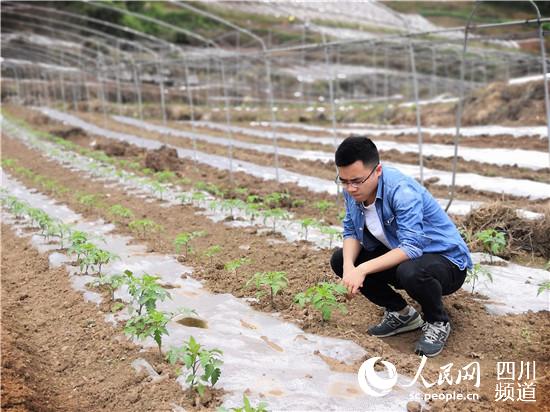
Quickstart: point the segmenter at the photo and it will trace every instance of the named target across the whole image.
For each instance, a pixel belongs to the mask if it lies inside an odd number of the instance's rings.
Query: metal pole
[[[97,52],[98,54],[96,70],[97,68],[97,81],[99,82],[100,92],[99,92],[101,100],[102,105],[102,109],[105,122],[107,119],[106,101],[102,72],[102,67],[103,59],[102,54],[99,50],[99,45],[97,42]]]
[[[139,74],[138,70],[134,61],[132,61],[133,76],[135,88],[135,91],[137,99],[138,104],[138,108],[140,120],[143,120],[142,97],[141,94],[141,83],[139,79]]]
[[[122,100],[121,96],[120,83],[119,72],[120,68],[120,42],[117,38],[116,45],[116,60],[115,77],[116,85],[117,103],[117,107],[119,115],[123,114],[122,113],[121,110]]]
[[[464,30],[464,40],[460,68],[459,100],[457,105],[456,120],[456,131],[454,139],[454,152],[452,164],[452,177],[450,198],[445,209],[446,213],[448,211],[454,198],[456,186],[456,173],[458,153],[458,149],[460,134],[461,122],[464,100],[464,89],[465,67],[465,63],[469,29],[472,20],[479,3],[480,2],[476,1],[468,19],[467,24]]]
[[[336,126],[336,113],[334,99],[334,89],[333,85],[334,77],[334,68],[331,62],[330,53],[328,47],[324,48],[325,56],[325,62],[329,71],[329,95],[331,110],[331,122],[332,126],[331,131],[333,138],[333,145],[336,150],[337,145],[338,145],[337,141]]]
[[[218,60],[220,66],[222,81],[223,92],[225,107],[226,118],[227,132],[229,139],[230,144],[229,148],[230,168],[229,166],[230,174],[230,182],[233,183],[233,135],[231,129],[231,121],[228,96],[226,84],[224,63],[223,63],[222,59]]]
[[[186,91],[190,112],[191,125],[193,132],[195,131],[195,124],[194,111],[193,98],[189,80],[190,75],[188,65],[185,59],[183,62],[184,63],[185,73]],[[197,154],[196,139],[194,133],[192,139],[193,145],[193,150],[194,160],[197,161]]]
[[[544,36],[543,27],[541,21],[540,23],[541,15],[539,9],[534,1],[530,0],[530,2],[535,9],[537,14],[539,38],[541,55],[542,69],[543,80],[545,97],[545,103],[547,123],[547,136],[548,140],[549,160],[550,165],[550,106],[548,74],[545,51]]]
[[[43,78],[43,87],[45,99],[45,103],[47,106],[51,106],[50,93],[49,83],[44,73],[41,73],[41,78]]]
[[[72,89],[71,87],[72,92],[73,102],[73,108],[76,112],[78,109],[77,104],[76,87],[77,83],[75,79],[73,79],[71,83],[72,83]]]
[[[415,55],[413,46],[411,41],[409,39],[409,47],[410,63],[412,70],[413,89],[416,106],[416,121],[417,125],[418,145],[419,154],[420,184],[424,185],[423,184],[423,139],[421,127],[421,117],[419,99],[418,85],[418,81],[415,62]]]
[[[271,114],[271,127],[272,137],[274,145],[274,164],[276,171],[276,181],[279,182],[279,167],[278,150],[278,146],[277,135],[275,129],[275,124],[276,120],[275,115],[274,105],[273,88],[271,76],[271,64],[270,57],[267,53],[264,55],[264,59],[266,71],[268,92],[269,106]]]
[[[14,66],[12,69],[14,73],[15,77],[16,87],[17,98],[20,103],[21,101],[21,87],[19,77],[17,70],[18,69]]]
[[[437,79],[437,63],[436,59],[435,48],[431,47],[432,70],[432,73],[430,85],[430,97],[433,98],[437,95],[437,87],[436,83]]]
[[[162,64],[160,60],[157,66],[157,67],[159,78],[160,95],[161,101],[161,108],[162,112],[163,124],[166,125],[167,121],[167,117],[165,104],[164,87],[164,83],[162,71]]]

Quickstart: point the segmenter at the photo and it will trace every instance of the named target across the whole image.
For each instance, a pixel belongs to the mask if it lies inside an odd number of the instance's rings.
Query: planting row
[[[459,152],[460,157],[465,160],[502,166],[511,166],[516,165],[521,168],[536,170],[549,168],[548,154],[542,151],[496,148],[474,148],[461,145]],[[208,122],[197,122],[189,124],[183,122],[182,125],[219,131],[248,136],[271,141],[273,137],[271,132],[251,127],[229,126],[220,123]],[[277,138],[281,140],[281,144],[288,142],[311,143],[313,147],[328,146],[332,148],[343,140],[343,136],[336,139],[332,137],[323,137],[311,136],[306,134],[286,133],[276,130]],[[376,144],[384,157],[384,152],[394,150],[400,153],[409,153],[418,154],[418,144],[387,140],[377,139]],[[449,145],[425,143],[422,147],[423,156],[450,158],[454,156],[454,147]],[[359,134],[376,137],[384,133],[395,135],[406,133],[397,128],[379,130],[375,132],[371,129],[361,130],[344,130],[340,129],[338,134],[346,136]],[[159,127],[155,130],[165,133],[174,133],[168,128],[160,128],[158,125],[123,116],[113,116],[114,119],[120,122],[155,131],[151,126]],[[324,152],[330,156],[332,152]],[[328,160],[333,160],[332,155]],[[191,138],[194,134],[188,134]],[[321,156],[317,158],[324,160]]]
[[[500,177],[489,177],[471,173],[456,173],[456,184],[460,187],[470,187],[479,192],[488,192],[516,197],[526,197],[532,199],[547,199],[550,195],[550,184],[522,179],[512,179]],[[239,166],[247,168],[246,172],[262,176],[264,178],[279,179],[283,181],[295,181],[313,191],[323,190],[329,193],[336,193],[336,188],[333,180],[325,180],[311,176],[312,168],[316,171],[316,176],[333,177],[336,172],[309,165],[309,176],[284,169],[269,169],[259,165],[260,160],[256,158],[253,163],[216,156],[216,162],[224,162],[228,170],[239,170]],[[219,145],[239,148],[241,146],[251,152],[272,155],[275,147],[266,145],[256,145],[237,141],[194,134],[193,135],[172,129],[171,133],[188,140],[205,139],[210,143],[206,153],[194,149],[192,153],[180,147],[180,141],[170,141],[178,150],[180,156],[190,158],[213,165],[211,155],[214,148],[211,143],[215,141]],[[75,116],[54,110],[42,108],[42,113],[58,121],[62,121],[75,127],[79,127],[91,133],[119,140],[125,140],[141,146],[146,145],[150,148],[158,141],[135,135],[141,133],[134,128],[132,134],[116,132],[112,130],[98,127]],[[430,182],[430,186],[450,186],[454,176],[449,172],[424,168],[424,179]],[[311,160],[330,159],[330,153],[314,152],[305,152],[293,149],[279,148],[280,154],[291,158],[295,164],[297,160],[307,157]],[[389,166],[395,166],[407,174],[417,178],[421,175],[418,166],[384,162]],[[155,131],[161,126],[149,126]],[[161,132],[159,140],[164,142],[163,136]],[[238,156],[238,151],[233,154]]]
[[[28,130],[24,130],[4,119],[2,123],[7,133],[42,151],[53,159],[69,167],[89,173],[96,178],[100,178],[123,186],[128,190],[163,200],[171,204],[189,204],[206,210],[205,214],[215,221],[219,221],[230,218],[236,226],[262,225],[282,234],[291,241],[303,239],[311,241],[319,247],[331,248],[341,237],[341,229],[324,224],[322,221],[309,217],[299,220],[290,220],[291,214],[280,206],[289,199],[288,193],[274,192],[263,197],[249,194],[246,188],[236,188],[245,199],[224,199],[219,187],[201,182],[195,183],[195,191],[183,191],[180,187],[168,182],[177,180],[174,172],[166,171],[157,173],[152,177],[142,177],[114,166],[112,160],[104,155],[87,150],[82,151],[94,158],[86,158],[72,151],[63,150],[69,148],[74,150],[77,146],[61,138],[50,137],[50,141],[42,140]],[[155,231],[155,226],[145,221],[135,220],[129,226],[137,231]],[[319,201],[314,205],[322,216],[328,209],[335,206],[327,201]],[[98,200],[94,196],[82,193],[79,201],[84,204],[94,205]],[[133,218],[134,216],[127,211],[114,209],[111,213],[114,217]],[[16,166],[8,159],[4,159],[2,163],[6,166]]]
[[[315,351],[325,352],[325,356],[350,360],[360,358],[364,352],[349,343],[305,334],[294,326],[251,312],[249,308],[227,295],[210,295],[191,280],[174,279],[175,262],[165,262],[158,277],[139,270],[119,269],[134,266],[136,262],[131,260],[132,254],[136,255],[136,246],[127,246],[128,239],[121,239],[108,234],[109,228],[94,225],[94,233],[101,232],[104,240],[66,224],[66,219],[56,220],[55,215],[67,216],[67,211],[54,212],[58,207],[42,196],[30,193],[5,175],[3,184],[10,193],[16,193],[30,203],[12,195],[3,195],[3,203],[23,226],[27,224],[36,227],[48,246],[52,238],[64,239],[67,256],[73,259],[79,269],[70,269],[73,277],[84,277],[87,283],[108,288],[110,298],[115,299],[112,309],[118,313],[108,318],[125,322],[124,332],[137,339],[154,340],[160,352],[163,346],[172,346],[166,353],[167,362],[182,364],[183,377],[179,382],[203,395],[205,386],[216,384],[219,378],[224,388],[232,390],[248,387],[255,396],[259,392],[265,393],[265,388],[252,371],[245,376],[236,376],[248,362],[267,365],[272,380],[282,374],[276,381],[283,393],[276,397],[267,395],[270,406],[274,403],[278,407],[294,407],[320,401],[331,407],[331,391],[326,387],[324,396],[319,400],[320,386],[328,385],[325,378],[327,366],[314,355]],[[338,286],[320,284],[297,296],[298,303],[316,302],[324,317],[330,317],[330,313],[341,305],[331,293],[342,293]],[[249,282],[268,289],[273,294],[284,285],[284,274],[256,274]],[[332,386],[353,388],[356,384],[354,374],[336,373]],[[349,389],[351,395],[343,400],[350,408],[366,400],[359,391]],[[295,382],[311,387],[311,391],[295,392],[293,383],[286,387],[282,377],[290,374]],[[207,342],[226,342],[221,349],[206,349],[196,342],[198,338]],[[195,327],[201,319],[207,327],[199,329],[184,326],[197,317],[197,310],[203,316],[192,323]],[[166,282],[169,271],[171,286],[177,286],[170,295],[158,282]],[[302,358],[301,365],[291,368],[284,357]],[[42,209],[35,208],[34,204],[47,204],[51,214]],[[387,398],[378,405],[384,410],[391,402]],[[150,266],[154,266],[155,255],[150,255],[147,260]],[[173,345],[186,335],[183,346]],[[392,401],[402,403],[407,399],[397,397]],[[280,370],[272,366],[282,362],[284,366]],[[80,227],[87,224],[77,215]],[[195,309],[181,309],[182,303]],[[233,333],[240,343],[236,349]],[[104,249],[99,247],[99,242],[109,245]],[[224,380],[227,372],[231,379]]]
[[[69,161],[72,166],[91,172],[96,176],[100,176],[107,179],[116,179],[121,183],[134,189],[147,190],[143,193],[152,194],[161,199],[168,199],[172,204],[176,201],[185,202],[193,202],[196,206],[208,208],[213,219],[220,220],[228,216],[232,219],[234,225],[242,225],[258,223],[255,216],[262,216],[264,225],[269,221],[270,228],[280,230],[288,240],[307,239],[310,231],[309,239],[319,246],[332,247],[333,242],[339,235],[339,228],[324,226],[317,220],[309,217],[293,222],[287,220],[289,213],[280,207],[285,203],[290,203],[289,194],[282,192],[274,192],[263,197],[250,194],[246,188],[237,188],[233,190],[244,199],[220,199],[225,195],[220,188],[215,185],[198,182],[195,187],[209,192],[217,198],[206,198],[205,192],[178,192],[165,182],[181,183],[184,179],[177,179],[173,172],[165,171],[155,174],[155,179],[145,178],[138,178],[135,174],[118,169],[113,166],[113,160],[101,153],[94,153],[94,157],[104,162],[94,161],[89,165],[90,159],[83,159],[77,155],[62,153],[54,149],[56,159],[63,161]],[[483,245],[471,230],[464,228],[463,233],[468,243],[475,248]],[[333,203],[326,201],[318,201],[314,205],[321,215],[325,215],[327,210],[335,207]],[[69,148],[73,150],[78,146],[64,140],[49,136],[64,148]],[[292,205],[296,206],[304,201],[292,200]],[[88,154],[92,151],[81,148],[82,152]],[[126,161],[120,161],[119,164],[126,164]],[[32,136],[31,132],[27,131],[28,136]],[[39,141],[34,138],[34,145]],[[51,147],[47,151],[53,152]],[[234,218],[241,219],[235,222]]]
[[[470,244],[474,241],[479,243],[489,252],[495,254],[501,254],[506,248],[507,239],[503,233],[493,229],[488,229],[472,234],[465,232],[463,234]],[[127,226],[133,231],[144,237],[151,233],[159,230],[160,226],[149,219],[131,220]],[[186,256],[193,238],[201,236],[201,231],[179,233],[173,242],[178,253],[183,249]],[[492,279],[488,270],[477,264],[468,276],[468,281],[474,284],[480,276],[488,280]],[[131,219],[134,213],[118,205],[113,205],[108,212],[115,217]],[[113,179],[113,166],[102,164],[103,168],[93,168],[96,175]],[[512,307],[516,310],[527,308],[535,309],[538,305],[528,300],[522,305],[518,305],[510,300],[510,304],[506,306],[505,311]],[[96,196],[79,194],[78,202],[91,206],[94,202],[98,207]],[[221,246],[213,245],[205,252],[206,256],[210,257],[221,252]],[[82,158],[78,157],[69,162],[74,166],[82,167],[85,162]],[[305,236],[307,239],[307,229],[314,221],[305,219],[300,223],[305,230]],[[44,184],[45,189],[51,189],[55,184],[47,180]],[[228,262],[228,266],[243,264],[242,260],[238,259],[233,262]],[[484,291],[492,297],[496,294],[487,286]],[[267,284],[270,280],[262,279],[256,279],[257,284]],[[33,173],[20,167],[15,169],[20,173]],[[271,278],[284,272],[267,272]],[[278,278],[274,278],[270,281],[278,282]],[[229,202],[229,206],[235,205],[235,202]],[[5,159],[4,163],[10,163],[9,159]],[[158,197],[162,200],[162,191]],[[274,212],[281,209],[269,209]],[[511,274],[504,274],[505,279]],[[333,239],[329,239],[329,247]],[[192,198],[195,196],[191,195],[186,198]],[[149,179],[145,179],[152,186]],[[512,270],[512,283],[514,276]],[[87,166],[84,170],[90,170]],[[132,181],[136,178],[132,177]]]
[[[222,170],[230,170],[231,164],[235,173],[228,175],[234,177],[237,172],[242,172],[251,177],[257,176],[261,179],[275,179],[277,174],[277,170],[238,160],[232,160],[226,157],[214,155],[209,155],[177,147],[177,152],[180,157],[191,159],[196,159],[199,164],[204,165],[211,166],[215,169]],[[299,186],[308,188],[316,192],[323,192],[328,193],[337,190],[334,182],[302,175],[287,171],[283,169],[278,169],[280,182],[285,181],[290,182],[295,181]],[[108,133],[108,140],[113,139],[124,142],[129,141],[143,148],[157,148],[161,146],[160,142],[135,137],[126,133],[107,132],[104,128],[100,133]],[[449,213],[464,215],[474,208],[479,206],[478,202],[454,200]],[[435,194],[441,191],[434,186]],[[440,200],[441,203],[446,204],[446,201]],[[268,182],[261,184],[262,186],[268,184]],[[258,185],[257,180],[254,185]]]

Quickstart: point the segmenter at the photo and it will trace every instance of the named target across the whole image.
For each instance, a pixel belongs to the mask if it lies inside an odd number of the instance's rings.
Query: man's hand
[[[363,282],[366,276],[366,275],[360,266],[356,267],[350,266],[348,267],[344,267],[343,282],[344,286],[348,289],[348,297],[353,297],[358,292],[359,288],[363,286]]]

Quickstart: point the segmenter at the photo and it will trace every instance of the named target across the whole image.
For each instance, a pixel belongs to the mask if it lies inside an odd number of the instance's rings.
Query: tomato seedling
[[[272,307],[275,307],[274,298],[279,292],[288,286],[288,280],[286,276],[286,272],[280,271],[274,271],[270,272],[257,272],[246,282],[245,287],[249,287],[253,283],[257,291],[256,297],[259,299],[267,293],[263,289],[267,287],[270,293],[270,302]]]
[[[169,363],[173,365],[179,362],[183,363],[188,372],[186,379],[186,383],[190,385],[191,390],[196,391],[202,398],[206,385],[214,386],[221,375],[221,369],[220,367],[223,363],[221,356],[224,353],[218,349],[212,349],[208,350],[204,348],[191,336],[188,341],[181,348],[173,348],[169,350],[166,357]],[[202,374],[199,373],[202,368]]]
[[[309,288],[304,292],[298,293],[295,297],[294,302],[300,306],[310,305],[321,313],[323,321],[329,321],[334,310],[337,309],[344,314],[348,312],[345,304],[338,302],[337,295],[345,295],[347,292],[345,285],[325,282],[321,282],[316,285]]]

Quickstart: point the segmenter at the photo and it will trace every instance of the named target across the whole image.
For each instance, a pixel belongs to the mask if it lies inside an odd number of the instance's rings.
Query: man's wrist
[[[353,263],[349,262],[344,262],[343,266],[345,270],[346,269],[354,269],[355,267],[355,265]]]
[[[357,266],[357,268],[364,278],[368,275],[369,271],[369,262],[367,261]]]

